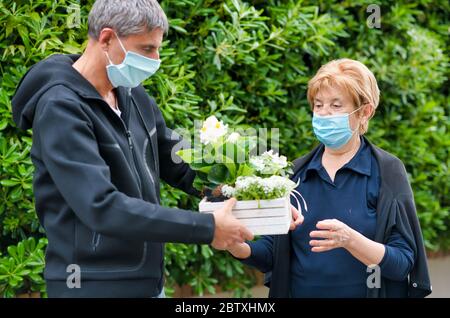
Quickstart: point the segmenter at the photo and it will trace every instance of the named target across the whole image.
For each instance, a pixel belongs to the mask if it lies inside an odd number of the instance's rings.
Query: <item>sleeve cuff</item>
[[[379,264],[381,275],[382,276],[391,280],[400,281],[407,279],[409,273],[408,268],[408,264],[405,258],[402,256],[400,251],[395,248],[391,246],[385,245],[385,253],[382,260]]]
[[[190,211],[186,211],[193,214],[193,220],[194,228],[191,235],[191,241],[200,244],[211,244],[214,238],[215,226],[215,220],[213,214],[209,213],[197,213]]]

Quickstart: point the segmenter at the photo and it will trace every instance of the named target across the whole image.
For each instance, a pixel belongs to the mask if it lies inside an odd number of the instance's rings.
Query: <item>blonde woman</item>
[[[267,274],[266,283],[270,288],[269,297],[425,297],[431,290],[424,247],[412,192],[403,163],[399,159],[370,143],[364,136],[379,103],[379,90],[373,73],[362,63],[348,58],[332,61],[321,67],[309,83],[307,96],[313,113],[312,128],[321,144],[306,155],[296,160],[293,179],[300,182],[298,190],[303,194],[308,205],[303,224],[287,235],[265,236],[254,242],[240,243],[229,248],[230,253],[235,257]]]

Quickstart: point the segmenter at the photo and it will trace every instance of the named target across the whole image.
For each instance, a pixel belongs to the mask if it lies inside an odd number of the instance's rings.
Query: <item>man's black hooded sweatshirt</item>
[[[166,125],[159,109],[141,86],[133,89],[120,88],[116,90],[119,107],[122,113],[120,118],[102,98],[97,91],[72,65],[80,57],[73,55],[54,55],[32,67],[21,81],[12,102],[14,122],[22,129],[33,128],[33,142],[31,155],[35,170],[33,186],[38,217],[45,230],[49,241],[46,253],[45,276],[49,297],[149,297],[159,295],[163,285],[163,268],[164,242],[209,243],[213,240],[214,226],[213,216],[159,206],[159,178],[189,193],[195,194],[192,184],[195,174],[186,164],[173,161],[172,156],[180,141]],[[77,288],[76,279],[77,265],[80,270],[81,288]]]

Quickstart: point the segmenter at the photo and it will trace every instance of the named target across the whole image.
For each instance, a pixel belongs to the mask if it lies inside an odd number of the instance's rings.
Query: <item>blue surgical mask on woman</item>
[[[345,145],[352,137],[356,130],[352,131],[350,127],[349,116],[360,109],[362,106],[352,112],[343,114],[325,116],[321,116],[314,113],[312,121],[313,130],[318,140],[324,144],[327,148],[337,149]]]
[[[114,87],[122,86],[123,87],[132,88],[137,87],[140,83],[154,74],[159,68],[160,64],[160,60],[152,59],[130,51],[126,50],[116,33],[116,36],[122,49],[125,53],[125,57],[121,64],[113,64],[107,52],[105,52],[110,63],[107,67],[107,74],[110,81]]]

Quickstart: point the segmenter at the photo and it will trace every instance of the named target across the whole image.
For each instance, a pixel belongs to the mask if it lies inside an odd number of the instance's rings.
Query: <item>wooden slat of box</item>
[[[248,227],[249,231],[250,231],[255,235],[277,235],[286,234],[289,230],[289,225],[275,225],[265,226],[261,225],[261,226]]]
[[[233,206],[233,211],[238,210],[245,210],[254,209],[267,208],[287,206],[289,205],[289,197],[285,198],[282,198],[270,200],[259,200],[237,201],[234,207]],[[223,206],[223,202],[207,202],[205,197],[200,203],[199,207],[201,212],[206,211],[213,211]]]
[[[246,201],[238,201],[232,211],[233,215],[251,230],[254,235],[266,235],[285,234],[288,232],[291,218],[290,202],[289,197],[274,200]],[[205,213],[210,213],[222,207],[224,203],[222,202],[207,202],[205,197],[200,203],[199,208],[200,212]]]

